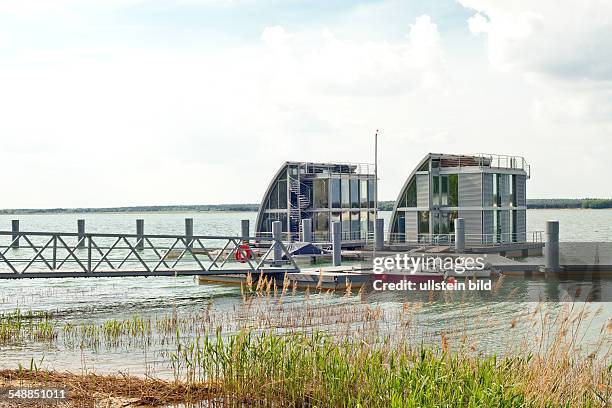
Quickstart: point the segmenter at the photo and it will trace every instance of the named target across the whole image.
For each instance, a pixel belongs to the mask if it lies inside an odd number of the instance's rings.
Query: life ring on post
[[[241,249],[237,249],[235,253],[235,259],[241,263],[245,263],[247,259],[254,259],[253,252],[250,247],[247,243],[243,243],[238,247]]]

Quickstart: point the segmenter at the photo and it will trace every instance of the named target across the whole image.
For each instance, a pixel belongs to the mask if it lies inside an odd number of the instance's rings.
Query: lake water
[[[51,312],[54,316],[59,336],[57,341],[51,342],[33,340],[6,342],[0,347],[0,368],[15,368],[19,364],[27,365],[34,360],[48,368],[73,370],[92,369],[103,372],[148,372],[163,376],[171,373],[166,352],[174,347],[171,341],[156,334],[152,344],[90,345],[82,343],[76,347],[62,329],[67,323],[76,326],[89,323],[99,324],[109,319],[126,319],[135,316],[159,320],[171,313],[181,316],[214,316],[211,323],[225,324],[229,333],[240,316],[245,317],[243,298],[239,287],[219,285],[198,286],[191,277],[174,278],[115,278],[0,281],[0,313],[6,313],[18,309]],[[487,353],[501,351],[507,346],[509,326],[515,327],[516,316],[529,314],[536,306],[514,297],[512,289],[520,287],[526,292],[543,288],[558,290],[561,282],[541,279],[507,278],[495,302],[478,298],[468,302],[452,301],[439,301],[424,305],[415,312],[415,341],[430,339],[434,341],[441,332],[460,332],[479,341],[478,350]],[[145,233],[180,234],[184,233],[184,218],[194,218],[194,233],[200,235],[239,235],[241,219],[249,219],[254,226],[256,213],[204,213],[84,214],[67,214],[0,216],[0,230],[10,230],[10,219],[20,218],[21,231],[75,231],[77,219],[85,219],[88,232],[131,233],[135,232],[135,218],[145,219]],[[543,231],[546,220],[560,220],[562,241],[612,241],[612,210],[528,210],[528,231]],[[355,308],[375,307],[381,310],[384,316],[378,323],[381,331],[393,325],[406,307],[407,300],[398,295],[375,293],[353,300]],[[599,310],[590,325],[581,329],[585,334],[584,348],[588,349],[599,336],[600,329],[612,316],[612,303],[598,303],[591,307]],[[316,310],[328,310],[344,307],[347,301],[341,295],[313,296]],[[309,295],[298,293],[286,300],[287,307],[301,308]],[[530,324],[526,323],[512,335],[517,338],[530,336]],[[564,306],[555,302],[545,306],[553,312]],[[330,330],[329,326],[315,321],[312,326]],[[388,225],[390,212],[381,212]],[[194,333],[188,330],[183,335],[188,337]]]

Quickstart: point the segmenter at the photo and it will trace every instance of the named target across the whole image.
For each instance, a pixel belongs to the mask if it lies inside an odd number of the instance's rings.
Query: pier
[[[0,279],[47,278],[166,276],[237,275],[274,275],[299,272],[299,268],[279,236],[265,237],[193,235],[193,220],[187,218],[185,235],[144,234],[144,220],[137,220],[136,234],[86,233],[84,222],[78,221],[78,232],[25,232],[19,230],[19,223],[16,219],[12,224],[12,231],[0,231]],[[255,254],[248,242],[258,242],[266,247]]]

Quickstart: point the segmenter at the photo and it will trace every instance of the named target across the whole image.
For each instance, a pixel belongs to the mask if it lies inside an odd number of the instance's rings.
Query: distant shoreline
[[[119,207],[97,208],[62,208],[40,209],[0,209],[0,215],[54,214],[73,214],[102,213],[135,213],[176,212],[254,212],[258,210],[259,204],[219,204],[215,205],[178,205],[156,206],[135,206]],[[528,209],[601,209],[612,208],[612,199],[530,199],[526,201]],[[393,211],[394,201],[379,201],[379,210],[384,211]]]

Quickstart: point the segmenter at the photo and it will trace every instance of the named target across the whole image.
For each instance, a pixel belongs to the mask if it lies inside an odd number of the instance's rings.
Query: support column
[[[19,243],[19,220],[12,220],[12,241],[11,248],[19,248],[20,244]]]
[[[302,242],[310,243],[313,242],[312,239],[312,220],[309,218],[304,218],[306,219],[302,219]]]
[[[250,224],[248,219],[245,219],[241,220],[241,236],[243,240],[244,241],[248,241],[248,239],[250,235]]]
[[[375,246],[376,250],[382,250],[384,247],[384,219],[380,218],[379,218],[375,220]]]
[[[273,243],[274,247],[273,252],[273,262],[274,266],[279,265],[282,259],[282,249],[279,244],[282,240],[282,221],[272,221],[272,234],[274,239]]]
[[[557,272],[560,270],[559,251],[559,221],[546,221],[546,240],[544,249],[545,263],[544,272]]]
[[[459,253],[463,253],[465,250],[465,220],[462,218],[458,218],[454,220],[455,238],[455,252]]]
[[[144,240],[140,241],[143,237],[144,235],[144,220],[142,219],[137,219],[136,222],[136,229],[137,239],[139,241],[135,248],[139,250],[144,250]]]
[[[85,247],[85,220],[80,218],[77,222],[78,239],[79,243],[77,247],[81,249]]]
[[[191,242],[193,239],[193,219],[191,218],[185,218],[185,235],[188,246],[191,248],[193,247],[193,243]]]
[[[341,266],[341,240],[342,236],[341,231],[341,223],[337,221],[332,223],[332,239],[333,261],[333,266]]]

